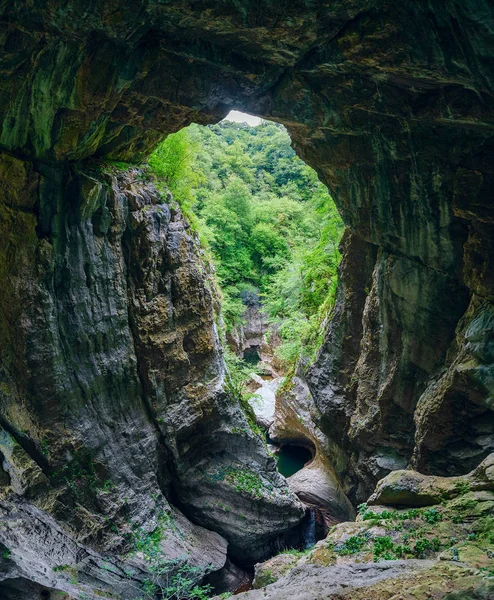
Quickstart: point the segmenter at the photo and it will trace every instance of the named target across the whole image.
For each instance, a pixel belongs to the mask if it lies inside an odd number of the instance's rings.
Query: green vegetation
[[[248,393],[245,389],[245,384],[251,373],[256,369],[251,365],[249,365],[232,352],[228,347],[225,347],[225,358],[228,368],[228,373],[226,378],[225,387],[226,392],[235,400],[239,403],[251,430],[262,438],[265,443],[265,437],[263,431],[256,423],[254,410],[248,401],[256,394]],[[236,433],[240,432],[239,428],[234,428]]]
[[[180,560],[170,560],[155,563],[150,568],[150,578],[145,581],[143,587],[143,593],[134,600],[154,600],[159,597],[162,600],[206,600],[211,597],[212,588],[208,585],[198,585],[193,583],[203,575],[202,569],[198,567],[193,567],[187,564],[180,565]]]
[[[142,554],[148,563],[148,576],[141,586],[140,595],[136,596],[134,600],[154,600],[158,598],[165,600],[204,600],[210,597],[211,587],[207,585],[197,585],[195,582],[201,579],[204,574],[204,570],[186,563],[187,558],[164,560],[162,542],[166,536],[166,530],[175,527],[173,515],[165,510],[160,510],[155,528],[151,531],[146,531],[141,527],[135,526],[130,536],[130,542],[133,548],[129,555],[138,552]],[[109,563],[101,567],[112,572],[113,565]],[[132,575],[129,571],[128,576],[133,579]]]
[[[93,496],[99,491],[108,493],[116,490],[116,487],[110,479],[104,479],[97,473],[93,459],[88,451],[84,450],[75,452],[71,461],[65,465],[58,471],[51,472],[51,477],[54,482],[64,482],[78,500],[84,498],[88,499]]]
[[[377,523],[381,521],[403,521],[421,518],[428,523],[434,524],[442,520],[443,516],[442,513],[435,508],[427,509],[429,510],[411,509],[398,511],[396,510],[386,510],[378,512],[375,512],[368,508],[367,504],[362,504],[358,506],[358,514],[363,521],[372,521]]]
[[[253,127],[237,123],[224,122],[210,127],[191,126],[167,138],[150,157],[149,164],[163,190],[169,188],[212,256],[223,297],[223,315],[227,330],[239,325],[246,304],[259,296],[272,321],[277,323],[283,342],[277,352],[289,369],[301,357],[311,357],[320,343],[322,322],[332,308],[336,287],[336,270],[340,259],[338,245],[344,227],[325,186],[319,181],[315,172],[298,158],[291,147],[288,133],[281,125],[266,123]]]
[[[161,554],[161,543],[165,536],[165,530],[173,526],[173,516],[168,512],[161,510],[158,516],[157,525],[153,530],[149,532],[138,526],[134,527],[131,536],[131,543],[135,552],[141,552],[148,561],[156,561]]]
[[[60,565],[53,567],[53,571],[56,572],[62,572],[70,569],[71,568],[70,565],[66,564],[62,564],[64,565]]]
[[[236,491],[247,494],[255,498],[261,498],[263,495],[263,489],[266,487],[258,475],[252,472],[238,469],[239,470],[231,470],[225,479],[229,481],[234,485]]]
[[[350,555],[359,553],[368,542],[370,538],[370,536],[366,534],[356,535],[350,537],[344,542],[333,547],[334,552],[342,556]]]
[[[297,558],[300,558],[304,556],[308,556],[312,551],[312,548],[308,548],[303,550],[293,549],[288,548],[280,552],[280,554],[285,554],[293,556]]]
[[[349,537],[346,541],[336,544],[328,542],[328,548],[337,555],[344,556],[358,554],[364,552],[372,553],[374,561],[385,560],[392,560],[409,557],[424,558],[428,552],[437,552],[441,549],[442,545],[440,541],[437,537],[429,539],[424,536],[426,532],[416,529],[407,534],[402,537],[403,544],[395,544],[390,536],[378,536],[372,537],[368,531]]]
[[[442,516],[440,512],[436,511],[438,510],[434,508],[424,511],[423,516],[424,520],[429,523],[432,524],[436,523],[441,520],[442,520]]]
[[[374,545],[373,552],[375,562],[381,559],[388,560],[392,560],[396,558],[394,551],[396,550],[392,540],[389,536],[378,536],[373,540]]]
[[[271,493],[274,489],[272,484],[264,482],[259,475],[242,467],[231,466],[223,468],[216,472],[208,475],[209,480],[216,482],[221,481],[226,481],[234,487],[237,492],[246,494],[254,498],[260,498],[267,493]],[[221,507],[225,508],[223,504]]]

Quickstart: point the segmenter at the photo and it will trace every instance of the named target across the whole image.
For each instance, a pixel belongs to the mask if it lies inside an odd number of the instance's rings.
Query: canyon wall
[[[493,143],[493,6],[486,0],[399,3],[374,0],[323,2],[222,2],[98,1],[91,3],[1,2],[0,265],[0,394],[2,514],[3,579],[28,581],[73,593],[75,587],[107,590],[127,548],[123,534],[146,528],[150,534],[172,518],[190,533],[190,545],[201,555],[190,561],[204,570],[223,566],[228,541],[230,556],[251,563],[269,549],[280,529],[287,531],[301,519],[302,508],[288,492],[259,440],[250,433],[239,409],[222,390],[223,364],[215,330],[214,296],[200,252],[178,211],[132,171],[119,180],[104,169],[102,160],[142,161],[159,139],[193,121],[211,124],[236,107],[286,124],[296,149],[328,186],[347,225],[337,301],[321,352],[306,374],[313,418],[329,464],[352,500],[364,499],[381,476],[410,463],[421,471],[436,474],[465,474],[493,449]],[[63,565],[80,562],[81,584],[73,583]],[[245,471],[256,474],[245,490]],[[103,568],[105,552],[115,566]],[[200,550],[206,546],[216,549],[209,556]]]
[[[288,489],[259,437],[251,432],[237,401],[223,390],[225,368],[216,329],[215,292],[197,240],[175,203],[135,169],[123,173],[112,167],[69,167],[63,172],[34,166],[5,154],[1,161],[8,174],[10,196],[2,233],[9,241],[4,254],[8,285],[2,289],[2,319],[10,344],[3,346],[0,445],[2,459],[0,509],[2,522],[0,536],[6,561],[0,580],[21,577],[72,594],[117,592],[125,598],[137,598],[155,566],[158,551],[172,571],[187,562],[197,569],[196,578],[224,566],[227,554],[247,565],[271,553],[276,537],[296,526],[304,514],[301,506]],[[32,205],[40,201],[35,215]]]

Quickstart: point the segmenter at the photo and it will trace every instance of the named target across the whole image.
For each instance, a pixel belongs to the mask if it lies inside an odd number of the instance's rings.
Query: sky
[[[241,123],[246,121],[250,126],[255,126],[260,124],[261,120],[259,117],[254,116],[238,111],[230,111],[230,113],[226,116],[224,120]]]

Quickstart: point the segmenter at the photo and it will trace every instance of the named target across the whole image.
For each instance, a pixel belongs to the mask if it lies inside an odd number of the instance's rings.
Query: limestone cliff
[[[150,560],[159,549],[171,568],[186,561],[205,572],[223,567],[227,551],[245,564],[267,554],[274,539],[297,524],[304,511],[288,490],[259,438],[251,433],[239,406],[223,391],[224,365],[216,330],[215,297],[197,240],[172,199],[156,189],[137,168],[123,173],[112,167],[104,173],[100,166],[66,169],[62,174],[52,169],[36,169],[28,163],[6,156],[2,163],[9,175],[9,204],[5,212],[24,226],[2,247],[9,284],[2,292],[2,319],[12,345],[3,347],[0,446],[2,458],[0,541],[5,545],[5,564],[0,580],[21,577],[70,593],[118,593],[127,598],[139,597],[139,583],[145,582]],[[36,181],[31,204],[28,194],[17,205],[15,193],[29,189],[30,181]]]

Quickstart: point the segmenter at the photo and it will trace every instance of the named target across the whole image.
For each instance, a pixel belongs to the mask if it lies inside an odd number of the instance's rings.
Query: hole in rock
[[[244,361],[250,365],[257,365],[261,360],[259,353],[259,346],[252,346],[245,349],[243,353],[243,357]]]
[[[303,468],[312,458],[312,452],[306,447],[288,444],[284,444],[280,448],[276,455],[277,459],[278,467],[279,472],[285,477],[290,477]]]

